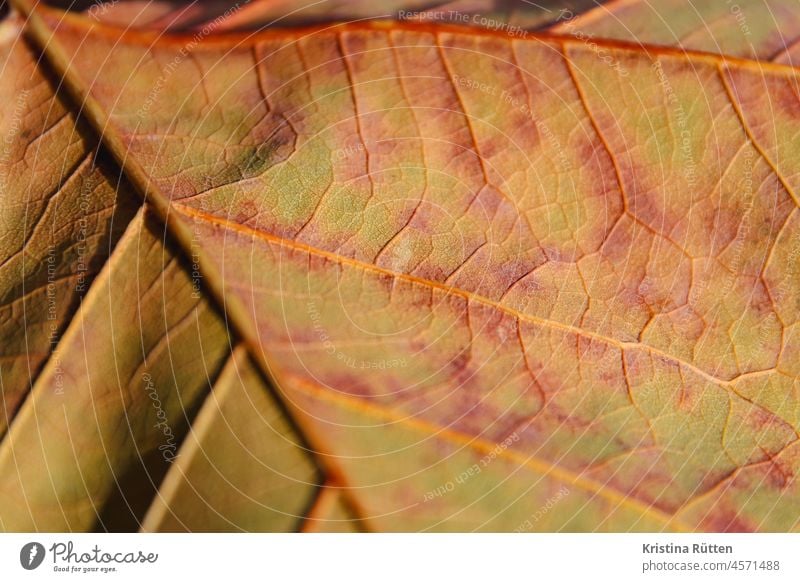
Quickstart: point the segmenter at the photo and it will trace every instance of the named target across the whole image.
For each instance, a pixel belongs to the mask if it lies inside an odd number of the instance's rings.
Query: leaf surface
[[[784,93],[796,85],[794,70],[733,59],[606,44],[614,67],[578,39],[516,38],[443,27],[372,25],[218,38],[187,48],[186,39],[120,33],[74,17],[44,13],[64,62],[79,63],[70,71],[113,133],[112,141],[192,239],[248,342],[256,346],[296,419],[373,529],[517,529],[566,486],[579,492],[562,501],[577,504],[536,522],[533,529],[641,529],[788,530],[797,524],[797,282],[790,272],[798,241],[795,159],[791,145],[761,120],[769,102],[790,136],[796,107]],[[488,455],[488,468],[429,507],[425,496]],[[493,494],[523,504],[501,514]],[[168,68],[177,54],[194,66]]]
[[[740,2],[695,2],[691,0],[573,0],[529,2],[515,1],[468,0],[452,2],[418,0],[346,1],[329,0],[305,3],[256,0],[240,5],[223,2],[174,2],[166,1],[122,2],[85,8],[93,19],[120,26],[159,30],[196,30],[207,34],[213,31],[247,30],[371,19],[389,19],[505,30],[518,37],[540,29],[556,34],[575,36],[590,45],[594,39],[612,39],[643,45],[660,45],[792,64],[800,51],[800,20],[794,0],[744,0]]]
[[[0,523],[6,531],[41,531],[132,530],[141,524],[144,530],[273,531],[297,529],[319,481],[310,452],[304,450],[240,348],[230,355],[231,340],[220,316],[202,296],[198,281],[191,278],[186,264],[164,240],[163,230],[150,213],[137,214],[57,347],[60,358],[49,362],[0,448],[3,502],[0,508]],[[195,485],[192,475],[201,477]]]
[[[79,124],[61,95],[55,93],[53,80],[36,67],[37,58],[21,35],[21,21],[13,16],[0,21],[0,101],[5,104],[0,115],[0,192],[3,202],[0,206],[0,391],[0,439],[5,434],[7,426],[76,309],[79,302],[133,213],[135,200],[125,180],[112,173],[113,164],[95,151],[96,144],[83,124]]]
[[[611,0],[584,12],[568,10],[563,12],[560,19],[549,28],[551,32],[576,36],[590,42],[591,38],[614,39],[640,44],[665,45],[741,57],[769,60],[790,64],[800,56],[800,14],[794,0],[744,0],[736,2],[697,2],[690,0]]]
[[[301,531],[309,533],[359,533],[358,521],[351,512],[339,487],[333,484],[326,484],[321,490],[313,506],[307,515]]]
[[[62,8],[84,10],[92,19],[123,27],[176,31],[213,29],[215,31],[252,30],[268,27],[301,26],[326,22],[380,19],[414,20],[425,22],[447,22],[460,25],[494,28],[512,26],[519,30],[542,27],[556,21],[564,10],[580,12],[596,5],[595,0],[541,0],[535,3],[512,0],[324,0],[320,2],[298,2],[291,0],[252,0],[246,3],[236,3],[217,1],[202,2],[161,0],[138,0],[102,5],[77,6],[72,2],[60,2]]]
[[[243,348],[236,348],[192,426],[192,430],[181,450],[143,524],[143,531],[290,531],[296,529],[317,494],[316,488],[319,478],[315,464],[287,422],[283,411],[270,396],[269,391]],[[331,517],[340,521],[348,518],[337,513]]]
[[[369,530],[641,530],[796,530],[800,513],[796,476],[798,469],[798,253],[796,75],[793,69],[725,57],[575,38],[506,35],[441,26],[384,23],[207,37],[126,33],[77,16],[44,10],[33,24],[39,38],[125,169],[201,268],[233,323],[268,374],[330,477]],[[148,517],[147,529],[175,529],[197,509],[180,490],[205,500],[238,437],[213,429],[230,416],[246,435],[260,406],[240,411],[223,400],[206,400],[203,412]],[[259,465],[236,462],[230,467],[231,491],[215,499],[192,529],[267,525],[236,505],[252,488],[297,508],[309,503],[309,478],[286,499],[257,477]],[[36,390],[0,449],[0,461],[9,466],[24,439],[34,438],[33,417],[43,389]],[[338,511],[328,486],[305,521]],[[196,369],[173,388],[201,404]],[[107,474],[89,497],[96,506],[110,498]],[[254,370],[242,393],[267,395]],[[213,392],[230,393],[230,362]],[[67,527],[86,528],[89,512],[82,508]],[[67,463],[69,453],[47,441],[53,459]],[[228,346],[233,340],[205,324],[200,328]],[[121,444],[119,468],[131,462],[131,446]],[[45,490],[43,508],[65,498]],[[103,456],[96,450],[84,461],[95,467]],[[88,305],[71,327],[93,317]],[[238,452],[259,455],[263,442]],[[33,473],[44,471],[42,459],[32,459]],[[114,405],[111,419],[129,407]]]
[[[0,447],[0,489],[4,501],[0,507],[0,521],[5,531],[84,531],[94,529],[130,529],[142,515],[174,457],[193,416],[228,353],[230,343],[221,317],[194,291],[193,282],[176,256],[164,246],[162,229],[141,211],[131,224],[57,347],[60,359],[50,359]]]

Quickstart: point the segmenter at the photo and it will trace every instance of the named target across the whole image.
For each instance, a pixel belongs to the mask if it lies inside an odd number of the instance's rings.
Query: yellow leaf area
[[[5,434],[9,421],[15,414],[30,386],[30,381],[40,370],[107,256],[109,246],[113,245],[133,213],[136,199],[129,190],[125,180],[113,175],[114,164],[95,152],[85,124],[77,124],[76,118],[55,88],[54,81],[38,69],[36,55],[20,35],[22,24],[19,18],[11,17],[0,21],[0,139],[0,304],[0,439]]]
[[[203,297],[199,280],[148,208],[134,217],[137,199],[115,162],[99,146],[90,126],[72,111],[75,104],[23,34],[22,20],[13,16],[0,22],[0,93],[10,105],[0,115],[0,192],[4,198],[0,210],[0,314],[0,531],[132,531],[142,525],[149,530],[298,530],[316,493],[317,467],[258,374],[228,333],[221,314]]]
[[[734,2],[696,2],[684,0],[610,0],[585,11],[564,9],[556,23],[549,27],[550,32],[577,36],[585,39],[596,38],[613,39],[641,44],[665,45],[741,57],[771,60],[782,63],[797,63],[800,55],[800,15],[794,0],[738,0]]]
[[[49,49],[124,167],[200,262],[231,318],[270,376],[309,442],[369,530],[631,531],[636,530],[783,531],[797,529],[800,512],[798,425],[800,217],[798,211],[800,108],[795,70],[787,67],[679,51],[557,37],[517,36],[417,24],[362,24],[242,35],[178,36],[125,33],[73,15],[42,10],[33,22],[36,35]]]
[[[4,531],[129,531],[141,528],[147,531],[282,531],[298,529],[314,496],[318,478],[315,465],[241,348],[232,348],[222,316],[196,292],[184,263],[165,240],[163,229],[149,212],[141,212],[132,221],[57,346],[59,358],[50,358],[0,446],[0,528]]]

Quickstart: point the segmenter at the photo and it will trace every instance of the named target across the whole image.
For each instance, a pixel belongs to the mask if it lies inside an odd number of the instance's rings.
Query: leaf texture
[[[196,295],[191,278],[173,253],[164,246],[162,228],[141,212],[130,226],[57,347],[62,358],[49,361],[0,447],[0,488],[4,501],[0,509],[0,522],[6,531],[78,531],[129,528],[140,519],[177,452],[177,446],[230,350],[223,320],[208,303]]]
[[[770,60],[790,64],[797,61],[800,41],[800,15],[793,0],[745,0],[737,2],[696,2],[689,0],[611,0],[581,13],[569,10],[564,12],[560,22],[554,23],[549,30],[557,34],[567,34],[585,38],[615,39],[640,44],[664,45],[748,58]]]
[[[192,431],[182,448],[143,524],[143,531],[294,531],[316,497],[319,477],[315,463],[286,420],[284,412],[270,396],[269,391],[243,348],[236,348],[192,427]],[[335,505],[337,512],[330,518],[339,521],[348,519]]]
[[[326,484],[321,490],[313,506],[306,517],[302,531],[308,533],[359,533],[358,522],[350,510],[338,486],[334,484]]]
[[[792,118],[793,106],[778,94],[796,82],[794,70],[702,55],[605,45],[618,66],[613,69],[579,39],[526,38],[406,25],[356,25],[318,31],[220,38],[187,52],[195,67],[164,69],[183,46],[181,40],[120,33],[75,18],[45,15],[66,62],[80,63],[72,69],[138,167],[187,233],[194,233],[205,265],[220,276],[227,303],[249,341],[258,345],[276,382],[305,433],[352,496],[368,528],[511,529],[568,484],[578,507],[551,514],[537,529],[633,529],[786,530],[797,526],[796,304],[777,257],[789,255],[798,238],[793,159],[754,117],[764,113],[764,88],[777,115]],[[441,502],[438,516],[424,496],[458,472],[433,462],[444,457],[465,468],[494,452],[489,468]],[[523,503],[504,518],[488,491]],[[160,87],[145,118],[136,114],[155,85]]]
[[[0,99],[5,105],[0,116],[0,189],[3,199],[0,209],[0,356],[0,439],[29,388],[76,309],[77,305],[135,210],[135,201],[124,179],[114,177],[111,164],[95,151],[96,143],[87,134],[87,128],[77,123],[62,95],[57,95],[53,87],[53,80],[36,67],[37,57],[21,36],[21,20],[7,17],[0,24]]]
[[[393,19],[505,30],[517,36],[536,30],[546,30],[555,34],[574,36],[591,43],[594,38],[613,39],[643,45],[660,45],[792,64],[800,50],[800,21],[794,0],[746,0],[739,2],[695,2],[691,0],[573,0],[529,2],[478,0],[447,2],[402,0],[327,2],[304,4],[255,0],[241,6],[223,2],[120,2],[101,6],[91,5],[86,9],[91,18],[119,26],[172,31],[212,29],[216,31],[251,30],[268,27],[300,26],[324,22]]]
[[[566,9],[579,13],[597,4],[592,0],[541,0],[535,3],[510,0],[331,0],[324,2],[300,3],[289,0],[253,0],[242,4],[221,1],[199,2],[133,1],[101,5],[76,6],[74,2],[61,2],[61,7],[82,10],[95,20],[123,27],[175,31],[198,30],[211,26],[217,31],[252,30],[267,27],[300,26],[325,22],[382,19],[416,20],[430,22],[450,22],[463,25],[492,28],[507,25],[523,30],[543,27],[556,21]]]
[[[798,315],[797,76],[789,67],[683,50],[708,49],[706,36],[676,44],[655,28],[636,32],[638,39],[683,46],[671,49],[570,36],[522,35],[416,23],[370,23],[206,37],[125,31],[77,15],[37,8],[29,24],[118,162],[153,206],[132,223],[58,348],[81,354],[81,340],[127,347],[123,362],[69,357],[79,397],[65,406],[51,392],[58,365],[50,361],[0,449],[7,498],[24,500],[0,514],[5,529],[88,529],[114,498],[118,475],[133,471],[162,436],[147,430],[148,403],[129,381],[110,391],[108,409],[72,445],[39,436],[40,421],[64,431],[99,397],[81,385],[103,370],[147,371],[166,391],[170,417],[188,410],[179,432],[195,423],[174,464],[145,471],[151,486],[126,490],[155,500],[144,521],[145,530],[294,529],[301,529],[571,531],[789,531],[798,529]],[[613,2],[574,20],[618,40],[603,13],[645,22],[640,2]],[[230,336],[221,316],[197,294],[186,261],[191,256],[237,332]],[[139,334],[164,344],[155,359],[132,349]],[[765,59],[770,32],[759,27],[757,50],[725,51]],[[185,257],[156,237],[158,219],[166,221]],[[277,406],[244,347],[271,380],[283,403]],[[63,464],[63,481],[27,488],[53,474],[49,463]],[[304,443],[311,445],[328,481],[316,495],[320,477]],[[144,296],[134,283],[143,277],[163,293]],[[129,321],[134,313],[154,319],[116,328],[100,322]],[[677,31],[696,31],[697,21],[674,19]],[[180,334],[181,323],[202,313],[205,320]],[[136,431],[119,427],[137,409]],[[283,405],[302,433],[283,419]],[[129,300],[109,303],[110,290]]]

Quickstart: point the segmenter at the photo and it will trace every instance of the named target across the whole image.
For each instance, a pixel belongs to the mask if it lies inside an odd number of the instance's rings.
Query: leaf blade
[[[151,216],[138,213],[58,346],[64,360],[50,360],[0,447],[1,485],[5,498],[0,510],[0,522],[6,531],[88,531],[94,527],[125,530],[140,517],[177,448],[201,396],[215,370],[225,360],[230,344],[221,318],[202,299],[192,297],[192,282],[178,260],[164,246]],[[113,297],[137,297],[136,302],[113,301]]]
[[[53,80],[37,68],[36,57],[21,35],[22,23],[18,17],[10,16],[0,21],[0,98],[9,105],[0,121],[3,138],[1,190],[6,200],[0,211],[0,240],[5,241],[0,259],[0,347],[2,402],[0,416],[0,439],[5,435],[7,428],[89,286],[135,211],[134,200],[124,180],[114,181],[109,162],[96,152],[96,148],[82,124],[78,124],[62,94],[55,91]]]
[[[235,349],[193,425],[192,429],[167,477],[142,526],[142,531],[295,531],[315,492],[319,481],[316,466],[289,426],[244,350],[240,347]]]
[[[651,49],[640,51],[611,44],[607,46],[632,74],[623,81],[611,78],[594,53],[575,41],[546,39],[509,43],[499,35],[462,34],[443,28],[433,40],[429,29],[399,28],[389,32],[362,27],[337,36],[313,33],[309,38],[292,39],[291,35],[263,37],[273,60],[266,76],[249,45],[234,53],[224,40],[225,70],[214,68],[220,57],[214,44],[195,55],[204,79],[228,78],[225,92],[211,100],[232,104],[226,111],[240,122],[227,139],[242,145],[243,158],[256,160],[245,165],[242,178],[231,181],[223,164],[209,186],[196,180],[201,155],[176,168],[158,168],[154,154],[145,148],[147,136],[125,130],[125,102],[115,101],[114,118],[134,155],[139,156],[162,192],[172,192],[174,210],[181,210],[188,229],[199,229],[204,247],[217,272],[227,273],[226,294],[239,299],[258,331],[268,354],[269,372],[278,379],[309,375],[333,388],[363,399],[375,399],[406,414],[428,417],[438,426],[455,426],[465,435],[489,433],[496,444],[520,427],[522,447],[541,447],[548,458],[603,477],[599,480],[643,503],[673,515],[700,493],[712,490],[732,472],[747,466],[772,468],[775,458],[786,456],[791,467],[797,421],[773,403],[757,402],[730,389],[731,384],[746,384],[764,372],[769,381],[765,396],[774,396],[792,375],[781,372],[773,345],[775,318],[765,317],[759,302],[741,302],[749,284],[763,296],[762,283],[751,281],[759,266],[758,257],[771,253],[759,242],[746,237],[744,266],[732,284],[739,293],[728,298],[732,320],[743,331],[726,338],[728,320],[708,330],[707,353],[686,351],[698,339],[692,326],[674,330],[680,341],[670,343],[663,331],[657,334],[647,325],[645,306],[660,313],[662,324],[678,326],[669,319],[675,307],[688,300],[689,253],[669,238],[677,226],[687,237],[683,245],[714,249],[701,227],[685,222],[676,209],[660,206],[659,192],[680,211],[680,177],[673,162],[659,150],[634,149],[638,129],[624,110],[626,87],[634,87],[668,128],[680,123],[675,110],[665,106],[665,88],[658,71],[669,67],[669,85],[678,102],[705,103],[690,131],[702,132],[706,124],[720,116],[729,135],[727,147],[711,151],[718,171],[696,178],[706,180],[703,190],[719,195],[708,208],[697,202],[700,217],[730,214],[729,240],[736,240],[737,221],[748,214],[739,207],[722,206],[733,185],[725,180],[729,167],[737,174],[744,172],[738,152],[753,150],[736,117],[730,99],[719,84],[700,82],[717,76],[718,58]],[[412,244],[411,257],[392,249],[390,272],[380,273],[379,255],[410,219],[371,206],[367,232],[351,229],[342,210],[354,200],[369,204],[373,197],[413,215],[414,207],[401,204],[409,184],[416,188],[415,200],[430,189],[419,176],[397,191],[390,180],[375,181],[383,171],[401,173],[414,167],[414,149],[401,147],[380,149],[381,130],[397,143],[414,136],[395,132],[396,120],[382,124],[388,92],[369,92],[369,84],[386,85],[398,76],[383,77],[396,44],[389,47],[386,36],[405,36],[404,52],[425,57],[445,72],[436,79],[451,84],[450,101],[436,129],[450,122],[465,143],[458,173],[469,185],[463,194],[477,198],[505,220],[491,225],[502,233],[513,232],[516,220],[524,236],[504,251],[524,266],[519,273],[502,271],[508,262],[483,259],[465,273],[462,267],[480,249],[480,229],[463,233],[473,246],[459,258],[439,249],[432,264],[426,264]],[[579,190],[584,204],[601,201],[600,208],[588,206],[595,214],[616,216],[616,222],[599,220],[603,230],[593,226],[591,211],[577,217],[591,227],[580,229],[571,224],[535,237],[536,221],[527,221],[519,205],[538,192],[524,188],[516,198],[498,187],[512,185],[523,154],[500,148],[491,121],[497,112],[480,91],[480,82],[460,92],[454,76],[468,72],[473,80],[512,57],[523,66],[551,76],[535,95],[540,98],[552,87],[572,87],[570,114],[578,118],[585,133],[602,132],[608,147],[591,146],[589,157],[572,141],[567,124],[557,125],[558,135],[577,159],[590,160],[598,181],[595,197],[590,187]],[[594,255],[587,261],[593,287],[584,290],[597,312],[577,304],[581,333],[543,324],[544,317],[524,327],[504,310],[486,309],[486,295],[506,298],[500,282],[512,287],[531,266],[541,267],[544,262],[562,262],[572,254]],[[324,146],[309,144],[310,158],[300,167],[317,169],[312,190],[322,199],[331,176],[348,186],[335,192],[337,203],[308,204],[310,196],[291,198],[292,189],[310,190],[291,170],[291,156],[332,122],[341,124],[330,139],[353,149],[355,162],[325,164],[319,156]],[[355,375],[341,359],[324,358],[317,321],[335,345],[356,345],[367,364],[415,358],[413,370],[372,370]],[[793,210],[791,197],[768,167],[759,166],[763,190],[759,212],[788,219]],[[755,529],[787,526],[771,512],[739,520],[723,513],[697,517],[693,527],[721,530],[731,527]],[[280,51],[301,49],[306,75],[294,90],[297,103],[265,104],[264,78],[289,98],[293,95],[284,86],[297,78],[297,62]],[[546,309],[561,296],[552,276],[539,278],[517,301],[542,288],[550,291],[543,302],[516,309]],[[702,315],[715,313],[711,300],[704,296],[720,267],[712,261],[702,275],[707,281],[694,300]],[[506,108],[520,121],[506,131],[527,145],[532,133],[517,106]],[[407,330],[428,319],[440,320],[426,343]],[[315,114],[302,109],[316,98],[329,98],[340,106]],[[756,80],[764,74],[759,64],[725,61]],[[431,238],[439,219],[428,209],[418,230]],[[443,329],[452,329],[445,352],[426,349]],[[526,95],[527,82],[513,84],[511,74],[497,77],[512,94]],[[304,418],[304,429],[330,430],[332,419]],[[600,274],[624,271],[628,261],[640,277],[603,279]],[[778,488],[777,496],[784,507],[794,507],[797,492]],[[248,194],[242,198],[254,207],[229,208],[233,188]],[[359,298],[366,290],[377,317],[359,312]],[[781,220],[769,222],[768,243],[781,240]],[[274,129],[292,125],[282,119],[308,124],[275,139]],[[192,127],[195,133],[177,136],[190,143],[215,125]],[[567,305],[555,315],[571,323],[575,316],[575,305]],[[309,289],[317,293],[311,298],[326,305],[314,315],[308,311]],[[323,290],[337,287],[342,305],[332,305]],[[583,375],[577,397],[569,388],[576,370]],[[759,344],[747,331],[764,330],[769,343]],[[536,264],[536,250],[543,242],[552,247],[542,254],[547,260]],[[450,362],[450,379],[429,381]],[[627,208],[619,202],[626,189],[636,203]],[[795,73],[775,66],[769,70],[790,80]],[[406,392],[421,385],[424,398],[407,398]],[[449,406],[433,410],[438,398],[454,397]],[[303,246],[285,243],[298,233],[304,235]],[[330,454],[347,458],[352,443]],[[441,174],[450,157],[438,150]],[[581,75],[592,80],[587,89],[574,81]],[[676,181],[659,181],[653,166]],[[615,293],[636,300],[616,305]],[[467,288],[472,295],[466,298],[450,291]],[[684,286],[675,290],[671,284],[676,273]],[[574,351],[575,361],[563,354],[564,344]],[[473,338],[473,320],[481,322],[480,333]],[[292,346],[292,353],[280,352],[280,341]],[[567,202],[577,193],[558,189]],[[69,45],[69,24],[59,38]],[[370,262],[376,263],[368,277],[362,273]],[[416,111],[434,107],[414,101]],[[395,345],[382,341],[388,336],[398,336]],[[507,385],[509,361],[515,376]],[[126,47],[137,55],[135,39]],[[456,386],[460,402],[447,390]],[[621,426],[626,428],[621,442],[616,438]],[[92,41],[108,42],[104,32]],[[454,285],[441,289],[454,273]],[[356,123],[354,118],[369,117],[369,123]],[[475,351],[485,359],[471,363]],[[581,278],[573,274],[578,295]],[[558,214],[544,222],[557,225]],[[416,92],[417,100],[434,94]],[[643,248],[660,260],[634,250]],[[212,215],[213,220],[195,220],[202,215]],[[654,55],[661,67],[652,71]],[[174,202],[194,208],[188,213]],[[197,105],[184,99],[189,111]],[[317,220],[317,229],[303,230]],[[392,114],[408,108],[390,107]],[[655,445],[656,455],[643,444]],[[569,269],[555,272],[569,277]],[[185,78],[175,88],[188,86]],[[287,175],[273,170],[286,167]],[[171,98],[167,86],[163,100]],[[112,97],[124,94],[118,87]],[[158,48],[169,53],[169,44]],[[193,119],[182,110],[182,119]]]

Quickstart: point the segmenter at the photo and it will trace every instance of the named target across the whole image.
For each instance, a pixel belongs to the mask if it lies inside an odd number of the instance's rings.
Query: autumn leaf
[[[246,531],[273,530],[281,531],[295,528],[300,517],[305,515],[315,498],[318,478],[315,464],[288,424],[282,409],[277,406],[243,348],[235,349],[193,425],[193,430],[182,447],[180,455],[161,487],[161,493],[150,508],[142,526],[142,530],[195,531],[242,530]],[[349,524],[353,520],[333,500],[330,513],[320,523]]]
[[[800,42],[800,15],[793,0],[746,0],[735,2],[688,2],[684,0],[613,0],[582,12],[570,10],[563,12],[561,18],[550,27],[551,33],[571,35],[586,39],[597,37],[641,44],[665,45],[742,57],[769,60],[790,64],[798,59]]]
[[[85,123],[77,123],[62,95],[57,96],[47,75],[37,68],[36,57],[20,34],[21,20],[11,16],[0,23],[0,97],[5,105],[0,122],[0,131],[3,137],[0,184],[4,202],[0,207],[0,296],[2,300],[0,323],[0,360],[2,367],[2,410],[0,416],[0,437],[5,434],[7,426],[30,387],[30,381],[39,371],[107,255],[132,215],[136,199],[124,179],[114,177],[112,163],[94,151],[96,146]],[[120,204],[116,199],[115,190],[119,190]]]
[[[100,142],[109,162],[145,199],[75,314],[64,315],[65,331],[0,445],[2,526],[9,530],[131,529],[160,530],[280,530],[705,531],[792,531],[800,521],[798,426],[798,248],[797,76],[793,67],[771,63],[774,32],[790,37],[793,24],[783,21],[744,46],[721,10],[674,22],[674,40],[641,15],[670,4],[610,3],[555,25],[557,34],[400,20],[224,33],[209,25],[165,33],[163,24],[116,28],[99,18],[16,2],[29,17],[27,33],[79,108],[89,152]],[[614,32],[625,21],[641,24],[630,39]],[[719,34],[692,33],[720,15]],[[67,379],[68,401],[54,389],[60,375]]]
[[[800,20],[794,0],[744,0],[740,2],[688,2],[684,0],[613,0],[604,2],[589,0],[542,0],[536,3],[528,2],[481,0],[461,0],[454,2],[397,0],[329,2],[298,5],[294,2],[276,2],[265,0],[253,0],[241,6],[226,2],[186,3],[165,0],[117,2],[102,4],[90,3],[84,9],[93,19],[121,26],[159,30],[200,30],[210,25],[217,31],[248,30],[270,27],[299,26],[323,22],[350,21],[387,18],[424,23],[437,23],[505,30],[514,34],[542,30],[560,35],[569,35],[590,42],[595,38],[612,39],[639,44],[670,46],[791,64],[800,46]]]
[[[200,3],[169,0],[134,0],[99,4],[90,2],[83,6],[71,2],[59,2],[63,7],[83,11],[95,20],[123,27],[173,31],[200,30],[213,23],[215,31],[241,31],[272,27],[298,26],[337,21],[362,21],[372,19],[396,19],[495,28],[507,26],[527,30],[544,27],[557,21],[566,12],[573,14],[582,12],[596,5],[593,0],[541,0],[536,3],[511,0],[339,0],[302,4],[288,0],[252,0],[240,3],[213,1]]]

